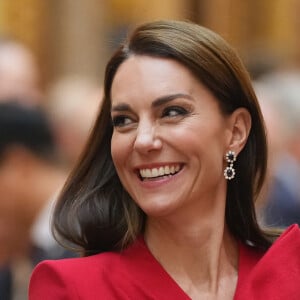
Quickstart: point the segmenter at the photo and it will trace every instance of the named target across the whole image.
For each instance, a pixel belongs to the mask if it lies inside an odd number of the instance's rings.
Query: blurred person
[[[234,49],[216,33],[194,23],[168,20],[142,24],[133,31],[113,55],[106,66],[103,103],[80,161],[73,170],[58,200],[53,217],[53,229],[58,240],[68,239],[84,257],[54,261],[45,261],[37,266],[31,278],[29,300],[73,299],[220,299],[225,300],[300,299],[298,280],[300,276],[300,229],[295,224],[279,236],[278,232],[266,230],[257,223],[254,204],[264,182],[267,163],[267,146],[263,118],[248,73]]]
[[[269,138],[271,162],[270,177],[265,200],[262,209],[262,214],[263,222],[268,225],[278,227],[286,227],[294,223],[300,224],[300,72],[290,71],[283,71],[271,73],[262,77],[258,84],[258,97],[260,101],[265,120]]]
[[[0,193],[1,197],[0,206],[0,299],[27,299],[27,291],[29,276],[33,267],[43,259],[66,257],[67,253],[57,244],[50,234],[48,214],[56,194],[65,180],[65,173],[59,167],[56,156],[56,147],[52,131],[45,114],[39,109],[20,103],[11,101],[0,103]]]
[[[19,100],[28,105],[40,105],[42,101],[42,93],[40,85],[40,71],[35,57],[31,50],[24,44],[11,38],[4,37],[0,37],[0,101],[6,101],[9,99]]]
[[[47,97],[46,110],[50,117],[50,120],[54,129],[55,135],[62,158],[66,163],[67,166],[72,166],[78,158],[86,141],[99,106],[102,98],[102,90],[95,81],[87,77],[76,75],[70,75],[59,79],[50,86],[47,91]]]
[[[280,111],[277,104],[278,99],[278,95],[268,86],[259,81],[252,82],[256,93],[262,111],[266,129],[268,145],[268,180],[274,172],[274,168],[280,156],[284,150],[285,146],[285,128],[284,123],[280,115]]]

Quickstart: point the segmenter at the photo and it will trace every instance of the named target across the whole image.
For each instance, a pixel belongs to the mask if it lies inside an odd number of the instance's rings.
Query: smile
[[[175,164],[177,165],[169,165],[163,166],[156,168],[152,168],[140,169],[139,172],[140,176],[142,180],[148,180],[160,177],[169,176],[175,175],[175,174],[179,172],[181,168],[179,164]]]

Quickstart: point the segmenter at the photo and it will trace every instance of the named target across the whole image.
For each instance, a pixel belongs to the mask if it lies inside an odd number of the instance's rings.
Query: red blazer
[[[144,243],[143,239],[139,239],[131,247],[120,253],[107,252],[88,257],[67,259],[52,261],[44,261],[37,266],[32,274],[29,291],[29,300],[74,300],[79,299],[96,300],[103,299],[108,300],[139,299],[180,300],[190,299],[154,258]],[[234,300],[300,300],[300,231],[297,225],[293,225],[283,234],[265,254],[261,253],[249,246],[240,245],[238,281]]]

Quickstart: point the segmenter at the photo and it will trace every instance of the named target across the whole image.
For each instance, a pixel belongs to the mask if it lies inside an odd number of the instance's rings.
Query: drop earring
[[[235,176],[235,169],[233,168],[233,164],[235,160],[236,162],[236,156],[235,152],[230,150],[226,153],[225,158],[228,163],[228,165],[225,169],[224,171],[224,175],[225,179],[230,180],[234,178]]]

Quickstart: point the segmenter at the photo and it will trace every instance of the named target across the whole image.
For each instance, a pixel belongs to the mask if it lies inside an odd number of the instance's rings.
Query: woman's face
[[[221,197],[225,202],[226,182],[223,176],[224,162],[224,156],[227,150],[231,134],[228,117],[223,116],[215,98],[202,84],[198,82],[188,69],[174,60],[144,56],[132,56],[120,66],[113,81],[111,92],[112,109],[111,113],[114,127],[111,150],[114,163],[122,184],[135,201],[148,215],[163,216],[187,209],[206,209],[212,206]]]

